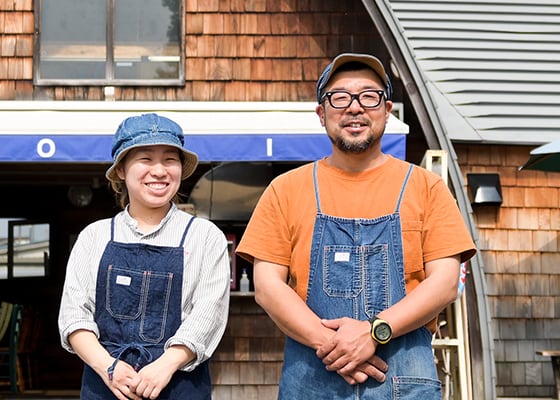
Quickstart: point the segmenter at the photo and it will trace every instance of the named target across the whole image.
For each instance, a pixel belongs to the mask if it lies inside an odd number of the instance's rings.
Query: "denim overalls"
[[[184,232],[178,247],[157,246],[138,243],[122,243],[114,241],[114,218],[111,225],[111,240],[107,245],[100,262],[97,281],[95,318],[100,334],[100,342],[112,356],[125,361],[138,370],[157,358],[163,353],[166,340],[175,334],[181,323],[181,307],[184,260],[184,242],[194,217],[189,222]],[[157,399],[211,399],[211,389],[208,362],[204,362],[192,372],[177,371]],[[91,368],[85,365],[80,398],[87,400],[115,399],[115,397],[102,380]]]
[[[349,219],[322,214],[317,176],[317,163],[314,164],[313,174],[317,211],[312,241],[307,304],[320,318],[329,319],[344,317],[367,320],[399,301],[406,295],[399,208],[413,165],[409,169],[404,179],[394,213],[371,219]],[[331,400],[354,399],[390,400],[403,399],[424,400],[441,399],[441,386],[437,378],[431,345],[431,332],[423,327],[410,333],[392,340],[387,345],[378,345],[376,353],[389,364],[386,381],[380,384],[371,377],[363,384],[351,385],[335,372],[328,371],[312,349],[287,337],[279,395],[280,400],[292,400],[327,399]],[[382,193],[371,193],[372,201],[382,201]]]

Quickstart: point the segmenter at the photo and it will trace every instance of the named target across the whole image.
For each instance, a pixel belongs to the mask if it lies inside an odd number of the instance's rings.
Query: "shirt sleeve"
[[[94,321],[95,305],[95,296],[97,273],[100,257],[96,255],[96,247],[91,243],[97,243],[104,248],[106,243],[99,243],[101,239],[96,232],[95,225],[90,225],[80,233],[72,249],[67,265],[66,274],[59,312],[58,323],[61,342],[63,348],[70,352],[74,353],[67,337],[76,330],[83,329],[91,331],[99,338],[99,329]]]
[[[198,219],[192,226],[186,241],[186,260],[183,287],[183,299],[182,322],[175,335],[168,339],[165,348],[175,345],[183,345],[194,351],[196,359],[182,368],[186,371],[191,371],[199,365],[210,358],[221,340],[227,324],[229,308],[230,284],[230,267],[226,236],[214,225],[209,221]]]

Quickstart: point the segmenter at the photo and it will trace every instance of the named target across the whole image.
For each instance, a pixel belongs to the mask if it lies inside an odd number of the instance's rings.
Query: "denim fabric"
[[[113,137],[112,144],[111,154],[113,158],[113,164],[106,172],[106,177],[113,181],[121,181],[116,173],[115,168],[124,157],[128,151],[134,148],[146,146],[161,145],[173,146],[182,152],[182,160],[183,166],[182,179],[184,179],[192,174],[198,163],[198,156],[194,153],[184,148],[184,136],[182,128],[175,122],[165,117],[153,113],[149,113],[138,116],[129,117],[122,121]]]
[[[321,212],[319,190],[317,180],[317,163],[313,171],[317,208],[312,244],[307,305],[321,318],[330,319],[344,317],[367,320],[402,299],[406,294],[403,259],[401,227],[399,212],[400,205],[413,165],[404,180],[394,213],[373,219],[349,219],[330,216]],[[431,333],[424,327],[394,339],[387,344],[378,346],[377,352],[388,364],[387,380],[381,384],[371,378],[363,384],[349,385],[335,372],[328,372],[313,350],[287,337],[279,395],[280,400],[290,400],[320,398],[336,400],[357,399],[428,400],[441,398],[441,385],[437,378],[431,345]]]
[[[176,147],[182,150],[184,143],[184,137],[182,129],[178,124],[171,120],[153,113],[134,116],[128,118],[121,122],[113,138],[111,155],[113,156],[114,161],[118,161],[120,153],[138,145],[148,145],[163,144]]]
[[[193,218],[188,224],[178,247],[170,247],[147,245],[139,243],[122,243],[114,241],[114,221],[111,228],[111,239],[105,250],[100,263],[97,281],[95,319],[100,332],[100,343],[115,357],[125,361],[138,370],[163,354],[165,341],[175,334],[181,323],[181,307],[184,260],[184,241]],[[191,372],[177,371],[158,399],[210,399],[211,394],[209,368],[207,361]],[[114,396],[95,372],[86,366],[83,376],[81,398],[91,400],[114,399]]]

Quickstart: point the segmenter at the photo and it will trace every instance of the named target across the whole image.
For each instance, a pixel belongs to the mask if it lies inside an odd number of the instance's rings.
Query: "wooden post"
[[[552,364],[555,381],[556,391],[556,396],[558,400],[560,400],[560,350],[539,350],[535,352],[540,355],[545,356],[551,357]]]

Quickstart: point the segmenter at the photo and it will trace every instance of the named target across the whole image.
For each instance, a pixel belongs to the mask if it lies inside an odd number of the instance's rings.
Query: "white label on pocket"
[[[131,278],[132,277],[128,276],[117,275],[116,280],[116,284],[127,286],[130,286],[131,282]]]
[[[334,256],[334,261],[337,262],[348,262],[350,259],[350,253],[348,252],[336,252]]]

